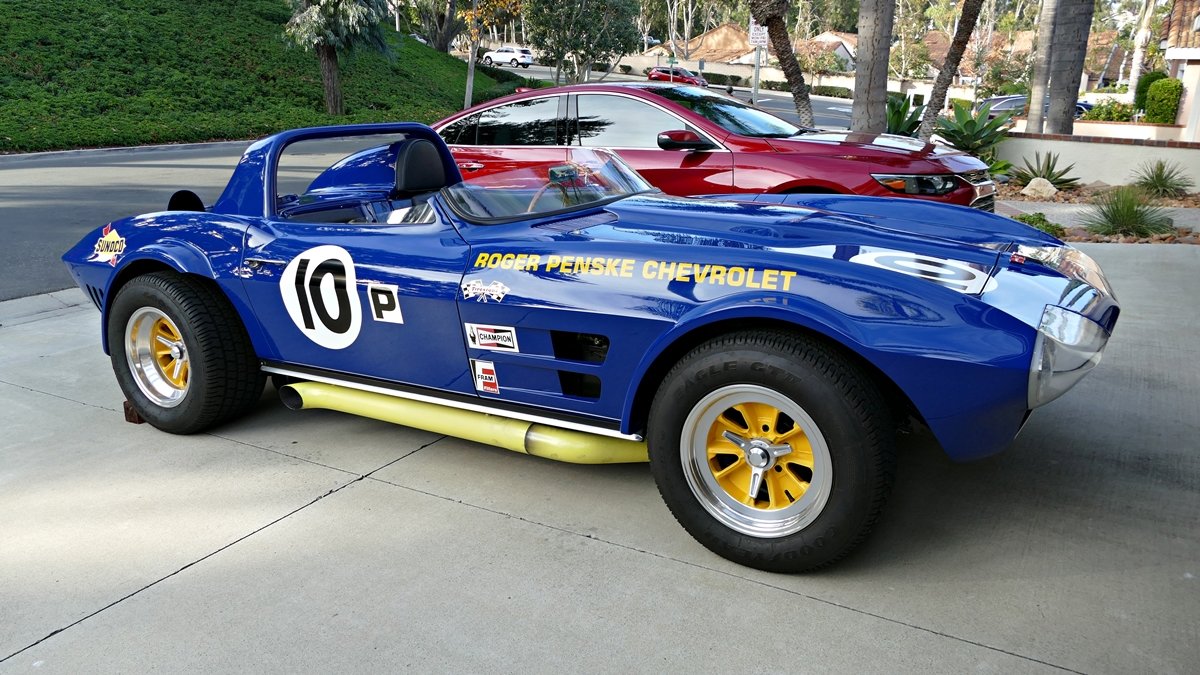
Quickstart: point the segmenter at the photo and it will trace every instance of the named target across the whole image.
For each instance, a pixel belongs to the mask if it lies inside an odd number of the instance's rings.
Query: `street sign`
[[[764,47],[768,46],[768,34],[767,27],[759,24],[751,16],[749,24],[749,45],[755,47]]]

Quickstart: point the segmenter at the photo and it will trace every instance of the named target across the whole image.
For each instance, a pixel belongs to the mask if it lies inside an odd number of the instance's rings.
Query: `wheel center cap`
[[[177,343],[170,346],[170,353],[173,359],[180,359],[183,354],[183,346]]]
[[[759,440],[751,441],[751,447],[746,450],[746,460],[753,468],[765,469],[770,465],[773,459],[767,445],[763,442]]]

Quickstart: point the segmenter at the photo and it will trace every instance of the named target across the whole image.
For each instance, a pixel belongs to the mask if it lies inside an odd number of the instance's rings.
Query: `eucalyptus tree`
[[[575,80],[593,63],[610,61],[635,49],[640,39],[635,24],[639,9],[638,0],[576,0],[570,3],[559,0],[523,0],[522,9],[529,32],[528,39],[530,44],[549,57],[556,65],[555,81],[564,62],[569,59],[575,66]]]
[[[304,49],[315,51],[320,63],[326,108],[329,115],[343,115],[344,104],[340,79],[339,56],[358,48],[367,48],[386,53],[387,49],[380,22],[387,17],[388,8],[385,0],[289,0],[293,13],[285,28],[285,35],[293,42]]]

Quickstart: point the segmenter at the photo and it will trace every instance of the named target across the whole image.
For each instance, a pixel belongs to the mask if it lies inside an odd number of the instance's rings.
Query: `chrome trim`
[[[271,366],[264,366],[260,369],[264,372],[289,376],[308,381],[319,382],[411,400],[504,417],[561,428],[626,440],[642,442],[644,437],[637,434],[624,434],[618,431],[594,426],[512,411],[500,410],[486,406],[460,402],[437,397],[396,390]]]

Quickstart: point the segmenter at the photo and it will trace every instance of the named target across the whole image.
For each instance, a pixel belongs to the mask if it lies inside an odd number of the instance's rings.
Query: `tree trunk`
[[[457,17],[456,0],[446,0],[446,13],[442,16],[435,17],[435,29],[429,37],[434,48],[440,51],[449,53],[451,44],[458,31],[455,28]],[[472,53],[471,58],[475,58]]]
[[[1050,61],[1055,32],[1058,4],[1057,0],[1043,0],[1039,23],[1034,61],[1034,67],[1030,82],[1029,111],[1025,130],[1029,133],[1042,133],[1043,127],[1045,94],[1050,73]]]
[[[785,18],[789,5],[788,0],[750,0],[749,4],[752,16],[760,24],[766,26],[770,42],[773,47],[781,69],[787,79],[799,120],[800,126],[813,127],[815,123],[807,86],[805,82],[803,71],[795,55],[788,32]],[[886,64],[886,49],[883,57]]]
[[[1144,59],[1145,50],[1150,38],[1151,22],[1154,12],[1152,11],[1155,5],[1154,0],[1143,0],[1139,16],[1138,28],[1134,40],[1134,47],[1129,78],[1129,92],[1136,91],[1137,80],[1140,78]]]
[[[320,63],[327,113],[334,116],[339,116],[344,113],[344,109],[337,53],[334,47],[327,45],[318,45],[316,49]]]
[[[1072,135],[1077,100],[1080,89],[1090,30],[1095,7],[1094,0],[1060,0],[1060,9],[1054,36],[1056,49],[1052,55],[1050,65],[1051,69],[1049,86],[1050,104],[1046,126],[1047,133]]]
[[[971,35],[974,29],[984,0],[965,0],[955,32],[944,62],[937,76],[929,99],[924,110],[917,137],[927,142],[933,133],[937,117],[944,106],[948,89],[957,72]]]
[[[895,4],[892,0],[864,0],[860,5],[858,50],[851,129],[854,131],[880,133],[886,129],[886,108],[889,53]]]

